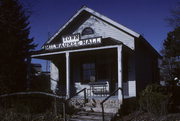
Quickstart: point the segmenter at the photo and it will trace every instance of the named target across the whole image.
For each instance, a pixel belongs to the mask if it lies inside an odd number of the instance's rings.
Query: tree
[[[17,91],[24,90],[26,87],[27,67],[27,60],[30,55],[32,49],[34,49],[36,45],[32,43],[34,39],[29,37],[29,33],[30,29],[28,20],[29,16],[30,15],[27,15],[21,4],[20,4],[18,0],[0,0],[0,66],[0,80],[6,87],[7,88],[11,91]]]
[[[164,41],[163,46],[164,47],[162,51],[163,57],[161,68],[162,69],[161,72],[162,72],[161,75],[163,78],[163,80],[167,81],[174,80],[175,76],[176,77],[180,78],[180,27],[178,27],[173,31],[168,33],[167,37]]]
[[[163,44],[163,48],[161,52],[163,57],[161,67],[161,74],[162,80],[166,81],[170,81],[170,79],[172,83],[175,77],[180,79],[180,2],[178,2],[176,8],[171,11],[171,15],[167,20],[168,24],[173,28],[173,30],[167,34],[167,38],[164,40]]]
[[[178,2],[176,7],[172,10],[171,11],[171,17],[170,17],[166,19],[169,25],[175,28],[179,27],[180,25],[180,2]]]

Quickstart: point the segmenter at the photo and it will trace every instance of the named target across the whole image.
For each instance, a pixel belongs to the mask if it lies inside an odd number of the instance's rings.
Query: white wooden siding
[[[83,24],[80,25],[78,29],[73,32],[74,34],[77,33],[81,33],[83,29],[87,27],[92,27],[90,28],[94,29],[95,34],[91,35],[89,35],[81,36],[82,39],[91,37],[102,36],[104,38],[111,37],[122,42],[125,45],[132,49],[134,49],[134,37],[131,36],[122,31],[107,23],[97,18],[98,17],[91,16],[90,18],[86,20]]]
[[[129,92],[129,96],[131,97],[136,96],[136,81],[128,81],[128,84],[129,88],[128,86]]]

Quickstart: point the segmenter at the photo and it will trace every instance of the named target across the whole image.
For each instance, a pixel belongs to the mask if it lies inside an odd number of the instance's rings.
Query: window
[[[101,81],[107,80],[108,78],[108,72],[109,68],[108,70],[108,64],[99,64],[97,70],[97,79]]]
[[[82,31],[82,35],[87,35],[94,34],[94,30],[92,28],[88,27],[87,27]]]
[[[82,83],[89,83],[91,81],[95,81],[95,64],[93,63],[84,63],[82,66]]]

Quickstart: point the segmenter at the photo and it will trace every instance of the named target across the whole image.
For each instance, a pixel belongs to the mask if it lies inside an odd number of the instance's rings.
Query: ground
[[[117,120],[115,121],[180,121],[180,113],[166,114],[168,115],[162,116],[157,117],[150,114],[139,111],[135,111],[137,112],[134,112],[128,115],[124,116],[120,118],[121,117],[117,118]]]

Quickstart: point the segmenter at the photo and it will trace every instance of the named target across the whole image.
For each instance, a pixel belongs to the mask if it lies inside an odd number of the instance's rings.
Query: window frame
[[[94,72],[95,82],[96,80],[96,63],[92,61],[88,62],[85,62],[81,63],[81,83],[83,84],[87,84],[92,81],[89,79],[90,80],[85,80],[84,77],[84,71],[87,70],[85,71],[89,70],[93,70]],[[84,70],[83,65],[86,64],[94,64],[94,70],[93,68],[89,68]]]
[[[82,30],[81,35],[84,36],[84,35],[91,35],[91,34],[94,34],[94,30],[91,27],[87,27]],[[91,30],[89,31],[89,30]],[[90,32],[91,31],[91,32]]]

